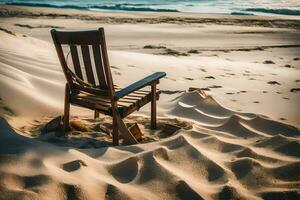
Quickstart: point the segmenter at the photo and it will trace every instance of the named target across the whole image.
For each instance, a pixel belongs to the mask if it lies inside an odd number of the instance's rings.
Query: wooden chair
[[[113,117],[113,145],[119,145],[119,132],[122,127],[127,129],[122,119],[151,101],[151,128],[156,129],[156,101],[159,97],[159,93],[156,88],[159,80],[167,74],[163,72],[157,72],[122,89],[114,85],[109,64],[108,55],[106,45],[104,30],[102,27],[97,30],[73,32],[63,32],[52,29],[51,33],[60,63],[67,81],[65,88],[64,119],[64,129],[66,133],[69,129],[69,116],[70,104],[75,105],[94,110],[95,112],[94,118],[99,117],[99,112]],[[146,86],[151,86],[151,91],[140,90]],[[68,61],[69,55],[71,55],[72,65]]]

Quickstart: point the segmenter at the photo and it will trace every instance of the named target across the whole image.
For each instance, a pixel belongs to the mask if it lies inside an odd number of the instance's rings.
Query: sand
[[[105,13],[69,10],[1,6],[0,31],[0,171],[0,199],[296,199],[300,198],[300,114],[297,106],[300,101],[300,89],[299,19],[292,17],[240,16],[155,13]],[[112,147],[110,137],[106,131],[111,129],[110,118],[101,115],[99,120],[93,120],[91,111],[75,107],[71,108],[73,128],[67,138],[58,137],[58,132],[41,133],[41,126],[62,113],[65,81],[48,31],[54,27],[67,30],[105,27],[114,81],[119,85],[125,86],[155,71],[166,71],[167,77],[158,85],[162,92],[158,105],[158,130],[149,130],[149,105],[125,120],[127,127],[137,122],[144,135],[144,139],[140,145]],[[169,127],[178,127],[173,130]]]

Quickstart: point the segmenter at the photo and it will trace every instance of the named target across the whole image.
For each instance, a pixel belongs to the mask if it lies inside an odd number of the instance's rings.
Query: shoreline
[[[55,18],[76,19],[90,21],[96,21],[102,23],[125,24],[123,23],[136,24],[142,23],[151,24],[167,23],[170,24],[208,24],[229,25],[252,26],[264,27],[281,28],[286,28],[300,30],[300,21],[299,17],[291,16],[273,16],[251,15],[241,15],[219,14],[182,13],[166,12],[136,12],[132,13],[126,12],[110,12],[78,10],[68,9],[50,8],[38,7],[16,6],[0,5],[1,10],[0,13],[0,18],[15,17],[51,18]]]

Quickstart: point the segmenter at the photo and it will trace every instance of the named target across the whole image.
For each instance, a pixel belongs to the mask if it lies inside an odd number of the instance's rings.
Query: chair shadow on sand
[[[111,133],[113,128],[111,123],[112,119],[109,117],[105,116],[98,119],[94,119],[86,117],[78,117],[74,116],[70,121],[70,129],[67,135],[64,134],[63,125],[62,121],[63,117],[60,116],[55,118],[51,117],[44,120],[31,127],[29,132],[36,139],[54,144],[59,146],[76,148],[80,149],[99,148],[108,147],[113,146]],[[170,137],[182,130],[190,130],[192,127],[191,123],[180,119],[170,119],[166,118],[157,120],[157,129],[153,130],[151,128],[151,121],[149,118],[141,116],[131,116],[126,119],[125,123],[127,127],[137,126],[141,128],[142,138],[138,141],[141,143],[146,143],[158,141],[164,138]],[[122,144],[124,140],[121,135],[120,140]],[[124,148],[124,145],[121,147]]]

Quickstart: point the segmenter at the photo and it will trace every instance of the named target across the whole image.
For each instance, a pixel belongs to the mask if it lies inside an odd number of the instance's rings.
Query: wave
[[[162,9],[146,7],[133,7],[131,6],[129,7],[124,4],[115,4],[117,5],[107,6],[91,6],[90,8],[96,9],[111,10],[131,11],[151,12],[179,12],[178,10],[174,9]]]
[[[68,5],[62,5],[60,6],[52,4],[42,3],[28,3],[22,2],[24,3],[18,2],[8,2],[4,3],[7,5],[20,6],[24,6],[39,7],[43,7],[56,8],[60,8],[75,9],[86,10],[89,8],[85,6]]]
[[[288,9],[276,9],[260,8],[248,8],[243,11],[246,11],[254,12],[267,13],[272,14],[287,15],[300,16],[300,10]]]
[[[175,9],[169,9],[155,8],[145,7],[149,4],[132,4],[128,3],[109,5],[88,5],[90,6],[84,5],[79,6],[77,5],[67,5],[69,4],[63,5],[59,5],[43,3],[39,3],[11,2],[7,2],[6,5],[22,6],[41,7],[55,8],[68,9],[90,10],[93,9],[105,10],[124,11],[144,12],[181,12]]]

